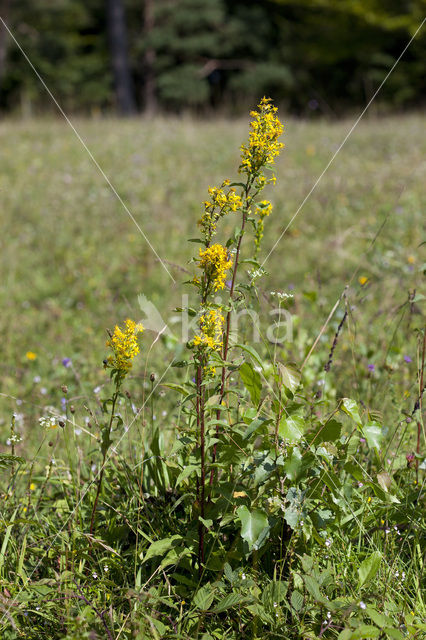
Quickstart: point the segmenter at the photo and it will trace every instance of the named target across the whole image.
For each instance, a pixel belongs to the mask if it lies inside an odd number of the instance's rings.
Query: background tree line
[[[339,114],[353,106],[366,103],[424,18],[425,0],[54,0],[0,0],[0,14],[61,105],[69,111],[117,111],[124,114],[161,109],[176,111],[188,108],[203,112],[216,108],[238,111],[239,106],[267,94],[294,112],[302,115],[313,112]],[[37,111],[52,107],[50,100],[30,66],[4,28],[0,24],[0,107],[2,111]],[[380,101],[394,108],[418,105],[422,98],[426,37],[420,32],[383,88]]]

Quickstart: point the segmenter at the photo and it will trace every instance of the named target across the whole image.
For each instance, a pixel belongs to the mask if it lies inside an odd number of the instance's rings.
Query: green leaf
[[[349,398],[344,398],[342,402],[342,409],[348,416],[352,418],[357,425],[361,425],[361,419],[359,409],[357,403],[353,400]]]
[[[231,593],[226,596],[221,600],[217,604],[211,611],[213,613],[218,613],[222,612],[239,604],[245,599],[241,594],[235,593]]]
[[[273,607],[274,603],[278,603],[278,604],[284,600],[287,593],[288,587],[288,582],[283,581],[279,580],[273,580],[267,584],[262,593],[262,601],[265,607]]]
[[[262,385],[261,384],[261,378],[259,373],[254,370],[253,366],[250,363],[246,362],[240,366],[239,373],[244,385],[249,392],[253,403],[256,407],[259,405]]]
[[[392,619],[385,615],[378,612],[374,609],[368,606],[365,612],[376,625],[383,628],[387,625],[393,625]]]
[[[294,592],[293,590],[290,600],[291,606],[298,612],[303,608],[304,600],[303,596],[299,591],[295,590]]]
[[[278,366],[281,379],[283,386],[294,394],[298,388],[300,384],[301,378],[301,374],[294,365],[283,365],[282,363],[278,363]]]
[[[379,569],[382,557],[381,552],[375,551],[367,558],[363,561],[358,570],[359,579],[359,583],[360,587],[369,582],[377,573]]]
[[[378,628],[371,625],[361,625],[354,631],[352,633],[349,640],[360,640],[366,638],[375,638],[379,636],[381,632]]]
[[[174,536],[162,539],[158,541],[153,542],[147,550],[143,558],[142,564],[152,558],[158,556],[165,556],[168,551],[174,547],[183,540],[182,536],[178,535],[174,535]]]
[[[314,444],[316,446],[323,442],[333,442],[337,441],[340,437],[341,431],[341,425],[337,420],[332,419],[320,426],[316,431],[316,432],[309,436],[309,440],[310,444]]]
[[[391,627],[386,627],[382,630],[387,634],[387,636],[395,640],[406,640],[407,636],[405,636],[402,632],[395,628]]]
[[[255,349],[249,345],[239,344],[239,343],[234,345],[235,348],[239,348],[244,351],[248,353],[257,363],[263,370],[263,362],[259,355]]]
[[[197,608],[203,611],[207,611],[213,603],[215,593],[213,587],[208,583],[201,587],[194,596],[193,603]]]
[[[365,438],[366,438],[369,447],[377,449],[378,451],[380,450],[382,437],[383,436],[381,426],[377,423],[371,423],[371,424],[364,426],[362,430]]]
[[[11,466],[16,463],[22,464],[25,463],[25,459],[21,457],[15,455],[3,453],[1,454],[0,455],[0,468]]]
[[[248,426],[243,436],[244,440],[248,439],[252,434],[263,426],[265,426],[273,422],[269,419],[262,418],[258,418],[254,420],[248,425]]]
[[[250,551],[253,549],[258,549],[261,542],[264,541],[265,537],[264,530],[269,531],[269,526],[268,519],[265,513],[259,510],[253,510],[251,513],[246,506],[242,505],[237,510],[237,514],[241,522],[241,536],[247,543]]]
[[[305,422],[303,418],[299,416],[295,415],[293,416],[286,416],[282,418],[280,422],[278,431],[280,436],[284,439],[288,440],[293,443],[298,442],[303,436],[305,426]]]
[[[329,604],[326,598],[321,595],[319,585],[317,581],[311,576],[307,575],[303,575],[303,579],[307,590],[312,597],[318,602],[325,604]]]

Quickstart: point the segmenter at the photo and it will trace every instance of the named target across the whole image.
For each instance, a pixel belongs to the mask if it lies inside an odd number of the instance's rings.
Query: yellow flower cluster
[[[236,193],[235,188],[231,187],[226,192],[225,188],[229,187],[230,182],[227,178],[220,187],[209,187],[208,192],[209,192],[210,200],[203,201],[205,212],[198,223],[205,235],[209,241],[216,230],[218,220],[229,212],[234,212],[242,208],[242,198]]]
[[[142,324],[136,324],[132,319],[126,319],[123,330],[119,326],[115,326],[114,332],[106,343],[106,346],[110,347],[113,351],[113,355],[108,357],[105,362],[105,366],[111,368],[118,370],[123,376],[132,368],[132,361],[139,352],[139,347],[136,336],[144,330]]]
[[[263,98],[258,107],[259,111],[252,111],[250,115],[254,118],[250,125],[252,130],[249,135],[249,140],[248,145],[242,145],[241,150],[241,160],[240,171],[249,174],[256,174],[265,164],[273,164],[275,158],[280,152],[284,145],[277,140],[282,134],[284,129],[282,124],[276,115],[277,111],[277,107],[271,106],[269,98]]]
[[[212,309],[201,316],[199,324],[200,330],[200,335],[196,335],[193,340],[193,345],[206,347],[212,350],[218,350],[222,347],[223,341],[223,337],[224,317],[219,309]]]
[[[232,259],[228,257],[228,252],[226,248],[220,244],[215,244],[203,250],[200,247],[199,256],[199,268],[204,270],[205,279],[204,281],[208,290],[212,287],[214,291],[217,291],[224,288],[225,279],[227,270],[231,268],[233,263]]]
[[[267,216],[269,216],[272,211],[273,206],[271,202],[267,200],[262,200],[264,201],[259,202],[256,208],[255,213],[256,214],[263,218]]]

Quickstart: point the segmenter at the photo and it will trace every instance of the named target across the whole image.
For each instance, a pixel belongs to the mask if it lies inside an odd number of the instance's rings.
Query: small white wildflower
[[[278,605],[277,602],[274,602],[273,605],[275,609]]]
[[[106,565],[104,567],[104,572],[108,573],[107,572],[109,571],[109,567],[110,566]]]
[[[22,401],[23,402],[21,399],[17,399],[16,402],[16,403],[18,406],[22,405]]]
[[[360,601],[359,606],[361,609],[365,610],[366,608],[366,604],[362,601]]]
[[[91,467],[91,471],[94,472],[95,472],[97,468],[96,464],[92,464]]]
[[[101,391],[101,386],[96,386],[93,390],[94,393],[97,394]]]
[[[332,545],[332,539],[328,538],[327,538],[325,542],[325,544],[328,548],[329,547]]]
[[[36,375],[35,377],[34,375],[33,382],[37,384],[38,383],[41,381],[41,377],[38,375]]]
[[[242,580],[245,580],[246,578],[245,572],[244,574],[243,572],[241,576]]]
[[[96,578],[97,580],[98,576],[96,572],[94,572],[93,571],[92,576],[95,580]]]
[[[46,395],[47,393],[47,389],[46,387],[42,387],[40,388],[40,392],[42,395]]]
[[[167,415],[167,411],[163,410],[162,413],[162,417],[166,417]]]
[[[329,610],[327,613],[327,618],[330,619],[331,619],[331,613]]]
[[[80,428],[75,428],[74,431],[75,435],[77,436],[81,435],[82,431]]]

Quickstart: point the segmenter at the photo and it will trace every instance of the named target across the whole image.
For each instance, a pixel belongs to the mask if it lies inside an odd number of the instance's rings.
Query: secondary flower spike
[[[138,334],[144,331],[142,324],[136,324],[132,319],[126,319],[123,330],[116,324],[114,331],[109,340],[105,344],[112,349],[113,355],[108,356],[105,362],[105,367],[115,369],[124,377],[131,368],[133,359],[139,352],[139,347],[137,339]]]

